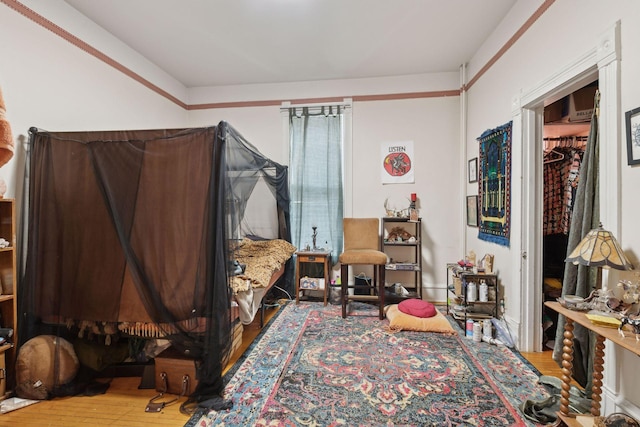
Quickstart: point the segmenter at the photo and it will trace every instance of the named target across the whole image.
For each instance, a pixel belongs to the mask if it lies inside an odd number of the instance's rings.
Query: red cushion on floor
[[[416,317],[425,318],[431,317],[435,316],[436,312],[436,308],[432,303],[418,299],[409,299],[401,301],[398,305],[398,309],[402,312]]]

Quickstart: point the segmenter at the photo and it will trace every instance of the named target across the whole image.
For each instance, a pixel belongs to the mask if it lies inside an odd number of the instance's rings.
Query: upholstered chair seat
[[[351,265],[358,264],[385,265],[387,261],[387,255],[381,251],[365,249],[354,249],[347,252],[342,253],[339,258],[340,263],[345,264]]]
[[[379,307],[379,318],[384,319],[384,292],[385,266],[387,262],[387,255],[380,250],[379,222],[378,218],[343,218],[344,250],[339,257],[341,265],[341,281],[342,317],[346,318],[348,302],[353,300],[377,303]],[[374,265],[374,276],[369,293],[364,295],[349,295],[349,289],[356,286],[349,284],[349,266]]]

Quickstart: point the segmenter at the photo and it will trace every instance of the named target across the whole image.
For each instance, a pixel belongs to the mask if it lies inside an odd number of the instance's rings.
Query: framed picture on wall
[[[468,182],[470,183],[477,182],[478,178],[478,159],[477,157],[468,161]]]
[[[627,144],[628,164],[631,165],[640,164],[640,107],[625,113],[626,125]]]
[[[467,196],[467,226],[478,227],[478,198],[477,194],[472,196]]]

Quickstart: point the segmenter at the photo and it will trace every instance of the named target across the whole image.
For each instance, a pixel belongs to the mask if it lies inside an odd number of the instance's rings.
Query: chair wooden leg
[[[384,312],[385,302],[385,265],[381,265],[376,267],[379,269],[378,280],[378,284],[379,306],[379,320],[383,320],[385,316]]]
[[[348,265],[342,264],[341,267],[341,294],[342,314],[342,318],[346,318],[347,312],[348,290]]]
[[[385,265],[374,265],[374,275],[373,279],[374,283],[377,283],[377,290],[372,282],[372,291],[370,295],[373,291],[377,292],[379,309],[379,319],[382,320],[385,318],[384,308],[385,308]],[[348,294],[348,265],[343,264],[341,267],[341,294],[342,314],[342,318],[347,318],[347,306],[349,301]],[[368,301],[371,302],[370,298]]]

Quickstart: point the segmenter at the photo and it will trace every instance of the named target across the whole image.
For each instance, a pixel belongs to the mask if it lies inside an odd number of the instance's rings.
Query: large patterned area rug
[[[234,401],[232,410],[194,415],[186,425],[199,427],[218,426],[452,426],[457,425],[496,426],[529,425],[517,408],[520,403],[531,398],[539,400],[547,396],[543,387],[537,384],[538,376],[522,358],[505,347],[473,342],[456,326],[456,335],[405,331],[392,333],[386,327],[389,321],[377,319],[377,307],[358,303],[346,319],[341,319],[339,306],[324,306],[320,303],[288,303],[272,321],[269,327],[228,375],[225,397]]]

